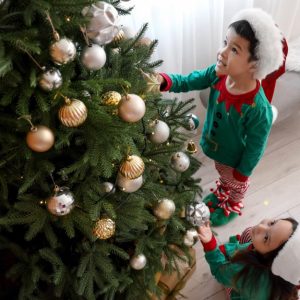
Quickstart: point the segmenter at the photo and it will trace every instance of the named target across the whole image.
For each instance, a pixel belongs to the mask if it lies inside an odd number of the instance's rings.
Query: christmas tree
[[[144,299],[160,292],[154,275],[163,270],[162,255],[173,262],[178,254],[174,249],[174,245],[187,254],[192,243],[185,235],[193,226],[184,216],[186,206],[192,203],[201,192],[199,179],[192,177],[201,165],[192,154],[196,150],[193,142],[188,143],[191,132],[181,128],[195,123],[188,113],[194,107],[192,101],[162,100],[153,74],[162,61],[150,61],[158,42],[145,38],[147,23],[132,37],[126,36],[120,23],[121,16],[130,13],[131,9],[124,9],[120,0],[98,2],[81,0],[2,0],[0,6],[0,201],[0,299]]]

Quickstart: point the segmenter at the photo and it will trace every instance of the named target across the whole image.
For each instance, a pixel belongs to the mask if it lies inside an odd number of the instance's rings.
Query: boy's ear
[[[249,70],[253,75],[257,70],[257,61],[252,61],[251,63],[250,61],[250,66]]]

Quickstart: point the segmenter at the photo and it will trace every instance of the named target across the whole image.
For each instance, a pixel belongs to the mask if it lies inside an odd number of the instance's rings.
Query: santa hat
[[[272,264],[272,273],[295,285],[300,285],[300,228],[299,224],[295,231],[275,258]]]
[[[253,8],[251,9],[245,9],[240,11],[235,15],[231,21],[231,23],[243,20],[247,21],[250,25],[253,31],[258,42],[255,52],[258,59],[257,64],[257,70],[255,74],[255,79],[262,79],[272,72],[278,69],[282,64],[284,59],[282,49],[282,41],[283,37],[278,27],[276,26],[274,21],[271,16],[261,9],[257,8]]]

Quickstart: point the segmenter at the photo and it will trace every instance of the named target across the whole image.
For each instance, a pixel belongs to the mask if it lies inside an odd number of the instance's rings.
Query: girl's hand
[[[199,227],[198,228],[198,232],[200,240],[204,243],[207,243],[211,241],[213,234],[209,224],[209,222],[208,222],[203,225]]]

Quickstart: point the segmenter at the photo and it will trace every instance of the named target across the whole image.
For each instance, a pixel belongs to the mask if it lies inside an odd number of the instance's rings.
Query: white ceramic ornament
[[[38,82],[40,87],[45,91],[51,91],[58,88],[62,85],[62,78],[61,74],[59,70],[55,68],[51,68],[43,72],[39,77]]]
[[[209,209],[205,203],[203,202],[194,202],[196,203],[189,204],[186,208],[186,217],[187,221],[191,223],[191,225],[196,226],[200,226],[204,224],[208,221],[210,217],[210,213]]]
[[[130,260],[130,265],[133,269],[137,270],[141,270],[142,269],[146,266],[147,260],[147,259],[144,254],[141,254],[133,256]]]
[[[82,63],[87,69],[95,71],[100,69],[105,65],[106,59],[106,54],[103,48],[100,46],[96,44],[92,44],[90,45],[85,47],[82,53],[82,55],[81,59]]]
[[[188,156],[183,152],[176,152],[176,153],[172,155],[171,160],[171,167],[175,170],[179,172],[183,172],[187,170],[188,169],[190,164],[190,160]]]
[[[128,94],[124,96],[123,96],[120,102],[119,103],[118,110],[118,114],[120,118],[127,122],[132,123],[136,122],[143,118],[144,114],[145,114],[146,108],[144,100],[138,96],[134,94]]]
[[[82,11],[83,16],[87,17],[89,20],[86,30],[87,35],[95,44],[103,45],[111,42],[116,35],[118,34],[119,30],[119,18],[117,10],[110,4],[106,2],[100,1],[93,4],[89,7],[85,7]]]
[[[142,185],[143,183],[143,176],[133,179],[130,179],[125,177],[119,173],[118,172],[116,183],[117,185],[123,192],[130,193],[137,191]]]
[[[74,205],[74,197],[73,195],[67,187],[60,187],[54,194],[52,197],[47,200],[47,207],[48,211],[54,215],[59,216],[63,216],[69,214],[72,209],[73,209]]]
[[[149,134],[149,139],[152,143],[159,144],[166,142],[168,140],[170,133],[170,129],[168,125],[163,121],[159,120],[155,120],[150,126],[150,127],[152,131],[150,135]]]
[[[157,205],[155,206],[153,211],[155,216],[161,220],[166,220],[170,218],[173,214],[175,211],[176,207],[174,201],[170,199],[164,198],[159,200]]]
[[[65,64],[71,61],[73,61],[76,55],[76,49],[74,44],[70,39],[66,38],[62,38],[55,42],[50,45],[50,55],[52,59],[52,60],[55,64],[60,65]]]

